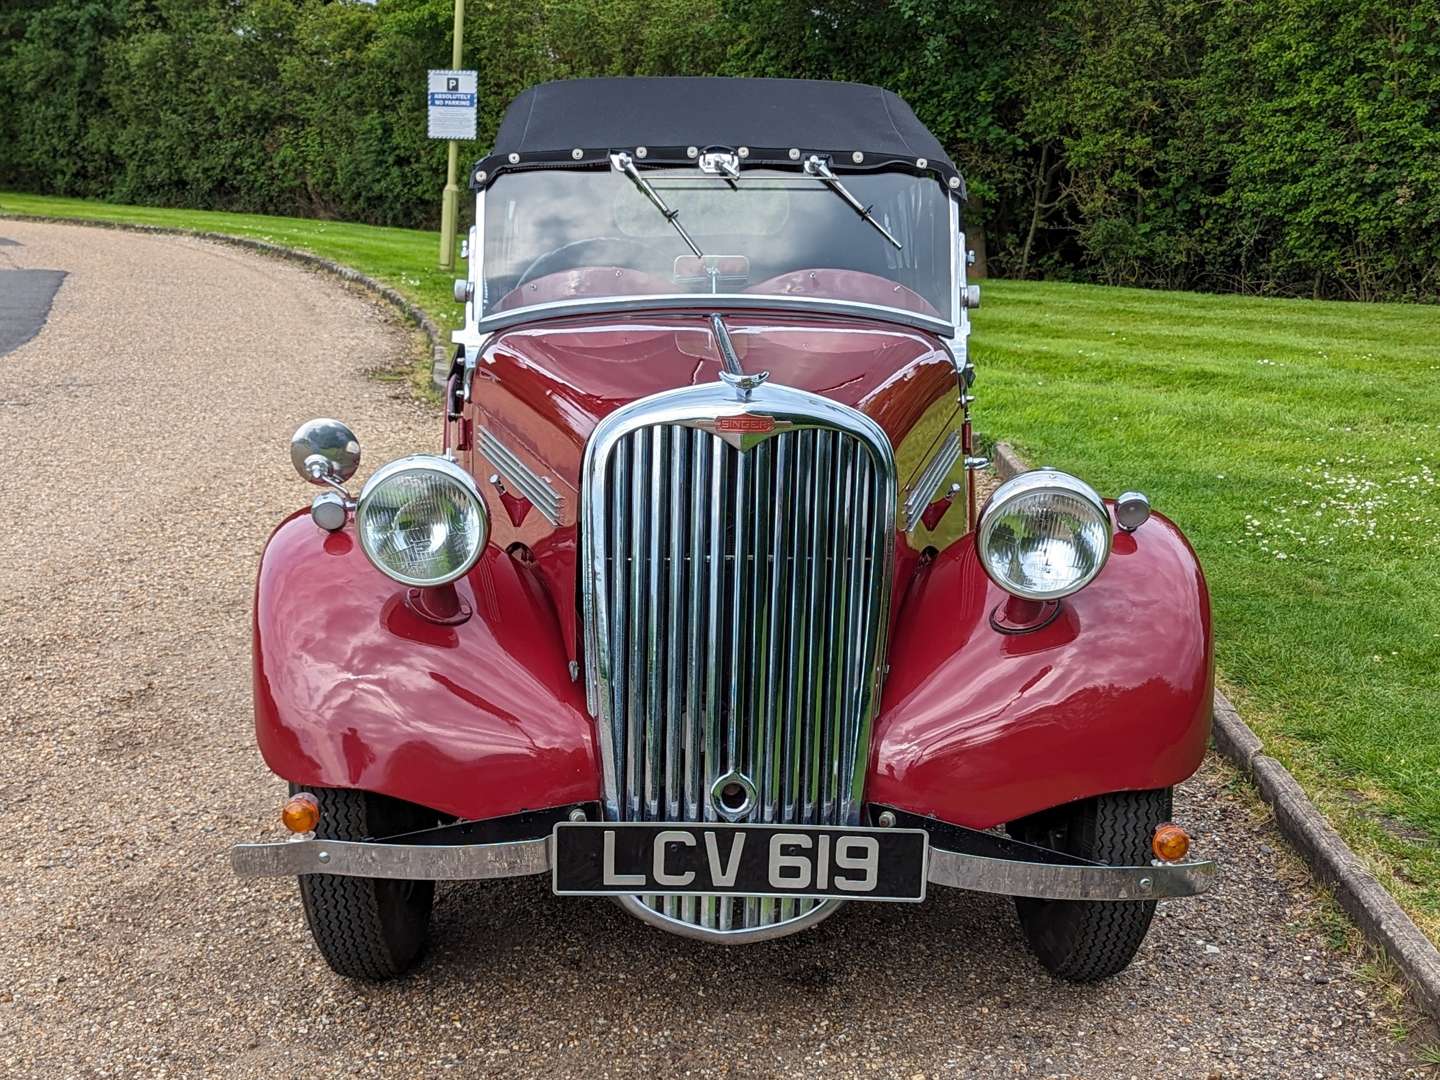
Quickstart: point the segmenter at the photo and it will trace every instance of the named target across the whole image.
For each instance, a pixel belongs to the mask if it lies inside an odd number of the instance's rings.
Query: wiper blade
[[[679,211],[671,208],[655,188],[638,171],[631,156],[626,153],[610,153],[611,167],[626,175],[649,200],[671,225],[696,257],[704,258],[704,254],[679,221]]]
[[[873,215],[872,208],[864,205],[850,192],[832,172],[828,162],[816,155],[811,155],[805,160],[804,171],[807,175],[821,179],[827,186],[844,200],[856,213],[880,233],[896,250],[902,250],[903,246]]]

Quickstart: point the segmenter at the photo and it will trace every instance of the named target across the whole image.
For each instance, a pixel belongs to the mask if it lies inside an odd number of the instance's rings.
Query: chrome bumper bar
[[[551,872],[550,836],[511,842],[445,846],[308,839],[234,846],[231,854],[234,871],[243,878],[323,873],[332,875],[418,880],[480,880],[541,874]],[[1212,886],[1217,866],[1212,861],[1144,866],[1055,865],[958,853],[931,845],[928,852],[928,880],[935,884],[974,891],[1035,898],[1104,901],[1145,900],[1192,896]]]
[[[469,880],[502,878],[547,873],[551,870],[550,836],[511,842],[456,845],[430,845],[303,839],[274,843],[236,845],[231,852],[232,866],[239,877],[288,876],[319,873],[346,876],[416,880]]]
[[[1217,865],[1210,861],[1173,864],[1159,863],[1148,866],[1056,865],[957,853],[932,846],[929,852],[928,880],[935,884],[974,891],[1041,899],[1106,901],[1145,900],[1191,896],[1205,891],[1213,884]]]

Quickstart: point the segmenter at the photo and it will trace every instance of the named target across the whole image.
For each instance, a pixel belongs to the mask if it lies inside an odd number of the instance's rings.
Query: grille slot
[[[840,427],[795,425],[742,451],[705,429],[706,417],[692,421],[631,424],[587,465],[586,564],[594,576],[585,592],[591,706],[600,721],[607,815],[614,820],[723,821],[711,796],[712,787],[736,771],[754,783],[755,805],[743,821],[845,825],[858,820],[888,612],[895,493],[889,448],[878,431],[868,439]],[[642,897],[644,908],[704,931],[736,932],[798,920],[834,902],[698,897]]]
[[[905,501],[905,528],[908,533],[914,530],[927,506],[939,494],[938,490],[942,482],[948,475],[961,454],[963,443],[960,434],[952,431],[916,480]]]
[[[564,499],[550,483],[549,477],[541,476],[529,467],[489,430],[481,428],[477,437],[478,450],[496,467],[499,476],[507,480],[553,524],[559,524],[564,511]]]

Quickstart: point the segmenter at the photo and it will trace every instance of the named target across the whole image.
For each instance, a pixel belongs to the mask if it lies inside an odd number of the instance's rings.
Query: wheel
[[[1076,983],[1093,982],[1118,973],[1130,963],[1149,929],[1156,902],[1043,900],[1016,897],[1018,918],[1031,950],[1043,966],[1056,977]],[[1150,842],[1156,827],[1170,819],[1173,790],[1167,789],[1107,794],[1050,810],[1008,825],[1011,837],[1111,865],[1147,865],[1152,858]]]
[[[310,874],[298,876],[300,894],[311,935],[322,956],[336,973],[352,978],[383,980],[402,975],[416,964],[425,948],[434,893],[434,882]],[[437,824],[439,813],[374,793],[345,789],[299,787],[292,784],[292,792],[308,791],[316,796],[321,810],[317,838],[355,840],[392,835]]]

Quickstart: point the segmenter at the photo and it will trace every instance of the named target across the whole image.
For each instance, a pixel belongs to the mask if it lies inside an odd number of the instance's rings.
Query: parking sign
[[[476,136],[477,75],[474,71],[454,70],[429,70],[428,75],[428,135],[432,138],[451,140],[473,140]]]

